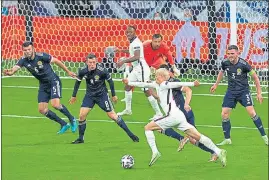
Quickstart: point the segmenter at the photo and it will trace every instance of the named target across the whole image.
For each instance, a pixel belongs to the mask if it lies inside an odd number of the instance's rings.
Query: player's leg
[[[186,129],[185,132],[187,134],[191,137],[195,139],[197,141],[205,146],[209,149],[216,153],[216,154],[220,159],[223,166],[226,166],[227,161],[226,158],[226,154],[227,154],[226,150],[220,149],[215,145],[211,139],[204,135],[198,132],[197,129],[192,126],[192,128],[189,128],[188,126],[181,124],[181,128],[179,128],[183,130]],[[186,123],[188,124],[187,121]],[[189,125],[191,126],[190,123]]]
[[[64,105],[60,103],[60,100],[62,92],[62,87],[61,82],[59,78],[57,78],[52,82],[51,89],[51,103],[52,107],[53,107],[58,110],[68,118],[70,122],[71,126],[72,133],[73,132],[75,132],[77,128],[77,123],[75,118],[68,110]]]
[[[262,122],[261,118],[257,115],[255,109],[254,110],[254,105],[251,94],[247,91],[248,92],[242,93],[242,95],[239,101],[246,109],[249,115],[253,121],[255,125],[259,131],[266,145],[268,145],[268,138],[265,132]]]
[[[95,103],[95,99],[92,97],[86,94],[84,97],[80,110],[79,117],[79,123],[78,127],[79,131],[79,135],[78,139],[72,142],[74,144],[84,143],[84,136],[86,128],[86,118],[91,109],[94,107]]]
[[[152,120],[157,119],[163,116],[163,115],[159,107],[157,100],[153,97],[152,92],[154,90],[146,88],[142,88],[142,91],[144,91],[145,95],[148,99],[148,100],[151,105],[151,106],[155,112],[155,115],[151,118],[148,120]],[[145,68],[140,71],[142,72],[138,72],[136,73],[137,79],[138,81],[143,82],[148,82],[150,79],[150,70],[149,68]]]
[[[183,136],[177,132],[172,128],[169,128],[165,130],[159,130],[157,131],[169,137],[171,137],[178,140],[179,141],[183,140],[184,138],[184,136]]]
[[[139,138],[131,132],[127,125],[125,123],[121,116],[117,115],[113,109],[112,111],[108,112],[107,113],[108,116],[118,124],[118,126],[122,128],[131,139],[135,142],[139,142]]]
[[[232,109],[236,107],[237,101],[235,96],[228,91],[227,91],[224,97],[224,99],[222,105],[222,110],[221,114],[222,120],[222,127],[224,135],[224,139],[225,138],[222,142],[217,144],[217,145],[221,145],[232,144],[231,137],[230,138],[231,129],[230,114]]]
[[[61,134],[65,132],[70,126],[63,120],[55,114],[55,113],[48,109],[48,103],[50,99],[50,91],[47,91],[46,86],[47,85],[40,84],[39,90],[38,93],[38,109],[40,113],[44,115],[48,118],[60,124],[61,126],[61,128],[59,132],[58,130],[58,134]]]
[[[131,109],[132,103],[132,87],[127,85],[125,85],[125,103],[126,107],[125,108],[122,112],[116,113],[121,116],[124,115],[131,115],[132,113],[132,107]],[[131,75],[132,74],[130,74],[129,73],[128,80]]]
[[[146,125],[144,129],[145,129],[145,133],[147,140],[148,143],[152,151],[152,157],[150,161],[149,166],[152,166],[158,159],[161,155],[157,148],[156,142],[155,141],[155,137],[153,131],[156,130],[164,130],[157,124],[155,123],[157,122],[152,121],[150,122]]]

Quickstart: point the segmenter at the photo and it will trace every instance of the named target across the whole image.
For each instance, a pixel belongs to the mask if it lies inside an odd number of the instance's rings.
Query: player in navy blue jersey
[[[78,79],[75,84],[73,93],[71,98],[69,102],[72,104],[76,102],[76,95],[80,85],[82,79],[85,78],[87,86],[85,95],[80,109],[79,120],[79,138],[72,142],[74,144],[84,143],[84,135],[86,128],[86,118],[88,114],[94,106],[96,104],[103,110],[108,113],[106,114],[117,123],[128,135],[134,142],[139,142],[139,138],[130,131],[125,123],[121,117],[115,113],[112,103],[109,96],[107,88],[105,82],[106,81],[108,82],[111,90],[112,98],[112,102],[117,102],[117,98],[114,87],[114,83],[109,73],[102,65],[97,63],[97,57],[93,54],[89,54],[86,58],[86,67],[81,69],[78,73]]]
[[[186,118],[187,122],[195,127],[195,119],[194,114],[190,105],[191,100],[192,96],[192,89],[186,86],[182,86],[184,87],[177,88],[173,88],[172,91],[173,97],[175,102],[177,106],[184,114]],[[187,136],[185,138],[177,132],[175,131],[171,128],[170,128],[160,132],[175,139],[176,139],[180,141],[180,145],[179,146],[178,151],[181,151],[184,147],[184,146],[189,140],[190,138],[190,142],[194,145],[197,146],[203,150],[208,152],[211,153],[211,159],[208,161],[212,162],[217,161],[218,157],[214,152],[206,147],[202,144]],[[159,67],[160,68],[164,68],[170,71],[170,77],[169,82],[180,82],[180,80],[175,78],[174,79],[173,71],[168,65],[164,64]],[[185,92],[186,98],[184,98],[183,92],[184,94]]]
[[[35,52],[34,47],[32,42],[24,42],[22,46],[24,55],[12,69],[6,69],[2,72],[6,75],[11,76],[18,71],[21,67],[25,67],[39,82],[38,99],[38,106],[39,112],[47,117],[52,120],[60,124],[61,126],[60,131],[59,129],[58,134],[61,134],[71,127],[72,132],[76,132],[77,124],[75,117],[71,115],[67,108],[62,104],[60,102],[61,95],[61,91],[62,87],[60,78],[56,75],[51,66],[51,63],[54,63],[67,72],[68,75],[74,78],[76,77],[76,74],[68,70],[66,66],[62,62],[48,54]],[[51,101],[51,105],[62,113],[69,118],[70,124],[66,122],[56,115],[55,113],[48,109],[48,102]]]
[[[221,65],[222,70],[219,73],[215,84],[210,89],[211,93],[214,93],[218,85],[223,77],[225,71],[227,72],[228,80],[228,88],[225,95],[222,106],[222,114],[221,112],[222,120],[222,126],[224,134],[225,139],[220,143],[216,145],[232,144],[230,133],[231,129],[230,116],[231,110],[236,107],[237,102],[238,102],[245,107],[249,115],[252,119],[255,125],[258,129],[266,145],[268,145],[268,138],[265,132],[262,122],[260,118],[256,113],[253,102],[251,94],[249,88],[248,78],[248,74],[252,77],[255,83],[257,92],[257,99],[259,103],[262,103],[263,99],[261,92],[260,82],[258,77],[256,73],[248,63],[243,59],[239,57],[239,53],[237,45],[230,45],[227,51],[227,55],[228,59],[223,61]]]

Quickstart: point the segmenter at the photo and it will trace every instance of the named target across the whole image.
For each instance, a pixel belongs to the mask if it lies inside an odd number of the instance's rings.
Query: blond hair
[[[169,71],[168,70],[164,68],[161,68],[157,70],[156,73],[156,77],[158,75],[164,77],[165,80],[168,80],[170,77]]]

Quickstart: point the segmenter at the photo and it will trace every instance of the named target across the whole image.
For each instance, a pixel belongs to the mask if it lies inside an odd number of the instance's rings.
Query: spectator
[[[158,12],[155,12],[153,16],[153,20],[162,20],[163,18],[163,17],[162,13],[157,11]]]

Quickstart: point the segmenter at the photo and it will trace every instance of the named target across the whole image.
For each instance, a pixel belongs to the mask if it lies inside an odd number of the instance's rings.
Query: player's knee
[[[48,111],[48,109],[46,108],[39,108],[38,110],[40,114],[41,114],[45,115]]]
[[[229,113],[224,111],[222,111],[221,115],[222,119],[228,119],[229,117]]]
[[[52,107],[58,110],[62,108],[60,107],[62,107],[60,103],[51,103]]]
[[[117,120],[118,117],[116,113],[114,112],[108,112],[107,114],[109,118],[111,118],[113,120]]]
[[[86,118],[86,114],[82,113],[80,114],[79,115],[79,121],[84,121]]]

